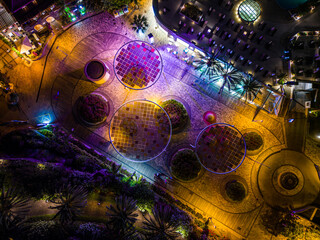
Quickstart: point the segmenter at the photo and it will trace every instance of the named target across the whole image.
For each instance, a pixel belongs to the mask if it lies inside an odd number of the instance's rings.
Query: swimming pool
[[[280,6],[281,8],[288,9],[288,10],[291,9],[295,8],[304,3],[308,1],[309,0],[277,0],[277,2]]]

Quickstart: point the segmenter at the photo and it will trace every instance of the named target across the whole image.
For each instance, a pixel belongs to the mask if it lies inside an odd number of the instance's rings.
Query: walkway
[[[304,113],[300,113],[296,112],[296,113],[289,114],[284,124],[285,129],[286,141],[287,148],[293,150],[297,151],[304,152],[307,132],[307,126],[308,122],[306,117],[305,117]],[[289,122],[290,119],[293,119],[293,122]]]
[[[186,141],[194,142],[196,136],[204,126],[203,122],[199,120],[206,109],[218,108],[216,112],[220,120],[235,124],[242,129],[251,126],[257,128],[264,129],[257,124],[235,112],[219,102],[203,96],[196,90],[179,81],[179,73],[188,76],[190,69],[185,73],[187,65],[183,62],[175,59],[170,55],[166,56],[165,51],[160,51],[164,59],[165,68],[163,76],[152,88],[141,91],[129,91],[124,89],[117,79],[113,79],[110,83],[98,87],[83,79],[82,68],[89,59],[96,57],[103,59],[107,62],[111,62],[115,52],[125,42],[130,40],[124,36],[108,32],[103,32],[87,36],[74,47],[59,67],[59,73],[54,82],[51,92],[53,109],[58,121],[69,130],[73,130],[76,135],[94,147],[99,149],[111,159],[121,164],[131,172],[135,171],[153,183],[154,174],[161,171],[167,175],[166,157],[176,145]],[[108,141],[108,125],[90,129],[82,126],[73,117],[73,105],[78,97],[91,91],[98,91],[108,95],[111,99],[115,109],[125,101],[137,98],[145,98],[159,101],[159,96],[174,95],[184,99],[188,103],[192,113],[191,126],[192,130],[173,137],[171,146],[162,157],[153,161],[143,164],[132,163],[122,158],[113,150]],[[250,201],[239,205],[231,205],[223,199],[217,202],[218,194],[211,184],[205,184],[199,188],[198,184],[182,184],[175,181],[172,186],[168,186],[168,190],[176,197],[187,203],[205,216],[212,216],[216,222],[228,227],[241,236],[247,236],[260,210],[260,199],[258,203],[254,194],[250,191]],[[168,67],[176,64],[181,67],[181,71],[176,69],[175,76],[169,75],[172,68]],[[201,182],[214,181],[215,176],[207,175]],[[250,164],[246,163],[243,168],[250,173]],[[223,109],[232,115],[233,120],[226,116]],[[272,142],[280,143],[275,137],[270,136]],[[228,205],[232,206],[229,210],[225,209]],[[59,98],[54,97],[59,91]],[[199,113],[199,106],[203,108]],[[269,131],[266,135],[271,135]]]
[[[125,42],[135,37],[128,31],[129,27],[121,18],[114,19],[105,12],[76,24],[59,36],[52,47],[47,59],[39,100],[35,102],[39,77],[42,73],[43,59],[36,64],[37,68],[30,70],[23,68],[17,73],[18,78],[26,75],[25,79],[34,79],[33,83],[20,81],[20,92],[24,99],[23,108],[32,119],[42,113],[53,111],[52,118],[56,115],[56,120],[77,136],[99,150],[110,158],[122,164],[130,171],[139,173],[152,182],[154,174],[160,171],[168,174],[166,158],[177,145],[182,143],[190,145],[194,143],[196,134],[206,125],[202,120],[202,114],[209,109],[216,112],[219,121],[232,124],[241,130],[248,128],[256,128],[265,135],[266,149],[283,142],[282,130],[276,137],[270,131],[274,131],[272,118],[266,120],[266,126],[253,122],[247,117],[246,106],[244,106],[243,114],[239,114],[242,106],[238,107],[239,102],[228,103],[224,96],[213,96],[203,94],[189,85],[195,81],[195,73],[183,62],[161,50],[165,66],[164,72],[158,82],[152,87],[143,91],[127,91],[115,78],[111,83],[98,88],[83,78],[83,65],[90,59],[94,57],[100,57],[108,62],[112,62],[115,51]],[[72,108],[77,97],[97,90],[111,96],[115,109],[126,101],[137,98],[145,98],[159,102],[166,96],[176,96],[185,100],[191,109],[191,126],[183,133],[173,136],[170,147],[160,158],[145,164],[135,164],[119,157],[109,144],[108,139],[108,124],[97,128],[87,128],[77,123],[73,116]],[[199,187],[177,182],[168,188],[175,197],[180,198],[205,216],[212,216],[219,229],[229,229],[235,236],[244,237],[249,234],[252,225],[259,213],[262,201],[257,192],[251,189],[247,200],[242,205],[235,204],[229,208],[230,204],[219,195],[218,189],[211,185],[219,186],[219,179],[216,175],[212,176],[206,174],[201,182],[210,181],[210,185],[201,184]],[[247,182],[251,186],[251,169],[254,162],[247,158],[235,174],[245,177]]]

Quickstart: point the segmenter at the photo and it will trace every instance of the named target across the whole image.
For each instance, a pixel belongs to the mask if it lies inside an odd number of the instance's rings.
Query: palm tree
[[[177,232],[178,224],[180,224],[176,221],[172,221],[172,218],[173,212],[171,207],[167,205],[156,205],[152,211],[153,215],[153,217],[149,216],[148,218],[144,217],[146,221],[143,222],[144,225],[143,228],[145,231],[144,236],[149,240],[174,240],[178,238],[180,234]]]
[[[261,85],[257,80],[253,78],[253,76],[245,73],[241,81],[241,84],[236,86],[234,90],[240,94],[240,97],[245,97],[245,101],[252,101],[257,95],[259,93],[262,86]]]
[[[149,26],[147,20],[147,18],[146,17],[141,15],[141,14],[137,15],[134,15],[133,22],[131,22],[132,27],[133,25],[132,29],[138,33],[139,33],[140,29],[142,33],[144,33],[148,27]]]
[[[224,66],[218,74],[219,78],[214,78],[212,82],[219,80],[222,76],[223,80],[223,83],[218,93],[219,94],[221,94],[223,91],[226,85],[227,85],[229,91],[233,88],[238,84],[239,84],[242,78],[241,74],[232,64],[227,62],[227,63],[224,64]]]
[[[51,209],[57,209],[58,211],[53,218],[54,219],[58,218],[62,226],[65,226],[65,224],[72,223],[81,213],[83,209],[86,205],[87,201],[86,201],[88,193],[86,189],[84,187],[80,186],[74,186],[74,187],[69,184],[67,186],[63,186],[60,190],[56,199],[50,201],[55,204],[57,205],[48,207]]]
[[[120,236],[124,237],[126,234],[131,233],[133,234],[135,230],[134,230],[133,226],[137,219],[138,216],[139,215],[133,212],[137,211],[136,201],[131,198],[129,198],[125,196],[120,196],[116,198],[116,204],[115,206],[111,205],[108,207],[107,205],[107,210],[106,214],[108,218],[107,225],[111,231],[111,232],[116,233]]]
[[[21,233],[24,228],[24,224],[25,218],[30,209],[29,202],[27,198],[23,196],[15,189],[10,187],[5,190],[4,181],[4,176],[0,180],[0,235],[4,238],[2,239],[7,239],[12,236]]]
[[[112,162],[110,166],[108,166],[108,172],[112,174],[114,177],[119,178],[123,177],[123,174],[121,172],[122,165],[121,164],[119,165],[115,164],[117,163]]]
[[[223,64],[218,59],[219,51],[215,50],[213,54],[209,53],[205,53],[205,55],[200,55],[199,57],[200,59],[194,61],[195,65],[195,69],[201,71],[200,77],[204,76],[202,75],[206,75],[209,77],[209,81],[210,80],[216,76],[217,72],[219,72],[222,70],[223,66]]]

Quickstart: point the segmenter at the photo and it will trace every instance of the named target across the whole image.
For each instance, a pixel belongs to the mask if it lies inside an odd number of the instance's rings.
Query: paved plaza
[[[155,36],[155,47],[158,51],[152,58],[158,64],[156,56],[161,56],[163,66],[162,73],[155,64],[153,79],[148,80],[139,69],[132,69],[131,74],[138,77],[128,79],[119,71],[125,67],[121,58],[114,59],[122,46],[136,39],[146,41],[148,37],[138,35],[132,32],[128,22],[130,15],[125,18],[113,18],[109,13],[100,13],[78,22],[53,37],[46,56],[32,63],[32,67],[20,64],[14,67],[14,71],[7,71],[11,81],[15,84],[20,97],[19,109],[26,114],[18,116],[32,122],[39,122],[40,116],[49,115],[52,122],[57,122],[76,136],[128,170],[143,175],[149,182],[154,182],[154,175],[160,172],[169,176],[168,162],[171,155],[182,147],[194,147],[199,133],[207,126],[202,117],[206,111],[213,111],[217,117],[217,122],[230,124],[241,132],[247,129],[255,129],[262,134],[264,143],[263,149],[259,155],[246,156],[241,166],[231,173],[226,175],[215,174],[208,171],[202,171],[202,176],[191,182],[174,181],[167,184],[166,188],[168,192],[206,217],[212,217],[211,227],[215,226],[217,231],[233,239],[256,239],[258,216],[266,204],[258,184],[265,176],[258,178],[259,172],[267,175],[271,167],[268,162],[264,162],[267,157],[289,146],[293,148],[301,143],[299,141],[288,144],[288,139],[294,132],[285,125],[283,119],[261,111],[253,122],[257,109],[250,105],[227,93],[219,94],[216,86],[205,84],[194,68],[167,51],[168,44],[167,35],[160,31],[151,9],[152,1],[145,1],[143,9],[135,10],[134,14],[147,12],[150,23],[149,31]],[[146,124],[152,125],[164,140],[154,137],[155,145],[162,140],[162,144],[154,153],[150,150],[151,157],[166,149],[161,155],[146,163],[137,163],[127,160],[125,152],[136,148],[124,141],[127,137],[109,130],[123,127],[120,122],[112,122],[112,116],[124,103],[135,100],[148,100],[158,104],[172,98],[180,101],[185,105],[190,117],[190,123],[183,132],[172,134],[170,144],[166,147],[168,132],[162,132],[157,129],[158,123],[150,122],[147,115]],[[110,104],[110,114],[104,124],[92,127],[85,126],[75,118],[74,107],[78,98],[92,92],[105,96]],[[98,86],[86,79],[83,70],[86,63],[92,59],[102,59],[111,71],[109,79],[103,84]],[[222,194],[225,183],[232,180],[239,180],[246,185],[247,195],[244,201],[236,203],[225,198]],[[271,58],[268,64],[270,71],[283,71],[278,49],[273,49],[270,53]],[[281,14],[275,19],[267,19],[271,11],[269,6],[262,14],[271,24],[278,24],[278,36],[285,34],[285,28],[280,26],[287,19]],[[320,161],[318,153],[306,148],[306,154],[314,161]],[[130,119],[141,117],[134,108],[130,114]],[[119,80],[113,71],[114,62],[121,76]],[[280,46],[281,37],[275,39],[274,46]],[[119,137],[122,143],[117,145],[115,137]],[[292,31],[299,28],[292,23]],[[117,150],[110,143],[111,139],[116,146]],[[168,0],[160,4],[169,4]],[[123,141],[127,144],[124,149]]]

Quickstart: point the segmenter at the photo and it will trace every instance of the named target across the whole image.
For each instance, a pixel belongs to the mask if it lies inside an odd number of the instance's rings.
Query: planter
[[[92,59],[85,65],[84,70],[85,75],[87,78],[88,79],[96,84],[100,84],[98,85],[105,83],[109,78],[110,77],[109,70],[105,63],[102,61],[98,59]]]
[[[88,95],[79,97],[77,101],[77,114],[82,122],[90,126],[98,125],[104,122],[107,118],[110,112],[110,108],[109,103],[102,95],[96,94],[90,94]]]
[[[250,155],[255,155],[259,153],[260,153],[263,148],[264,144],[263,138],[260,132],[254,129],[246,129],[243,134],[243,136],[245,140],[247,148],[247,154]]]
[[[183,148],[174,153],[170,161],[170,167],[171,173],[173,177],[179,180],[186,181],[190,181],[195,179],[199,176],[202,169],[202,167],[198,160],[196,153],[191,149],[187,148]]]
[[[19,102],[19,98],[18,94],[14,93],[16,92],[11,91],[7,93],[5,98],[7,103],[10,105],[15,105]]]
[[[227,182],[225,186],[225,191],[227,198],[229,198],[230,201],[236,202],[240,202],[245,199],[245,198],[247,195],[247,190],[244,184],[239,181],[235,180],[230,180],[232,181]]]
[[[166,111],[169,116],[171,122],[172,128],[172,132],[175,133],[182,131],[186,126],[189,120],[189,116],[187,111],[183,104],[177,100],[171,99],[163,102],[162,101],[161,107]]]

